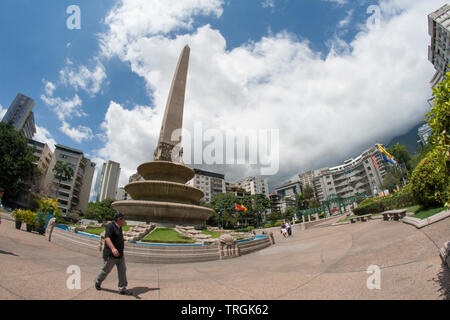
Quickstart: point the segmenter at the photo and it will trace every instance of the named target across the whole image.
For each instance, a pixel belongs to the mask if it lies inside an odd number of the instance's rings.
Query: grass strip
[[[141,238],[141,242],[162,243],[195,243],[195,241],[189,238],[183,237],[181,234],[174,230],[170,228],[157,228],[157,229],[142,239]]]

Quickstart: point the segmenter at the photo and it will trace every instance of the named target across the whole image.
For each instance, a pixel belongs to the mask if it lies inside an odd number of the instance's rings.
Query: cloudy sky
[[[120,162],[122,170],[120,185],[125,185],[140,163],[152,160],[167,97],[178,57],[186,43],[191,49],[183,126],[192,133],[199,124],[205,131],[236,132],[243,129],[279,131],[279,171],[267,177],[271,189],[301,172],[322,167],[339,165],[343,160],[357,155],[377,142],[387,143],[394,137],[405,133],[422,121],[429,107],[426,101],[431,95],[429,83],[435,70],[426,57],[430,41],[427,31],[427,15],[446,3],[440,0],[184,0],[59,1],[5,0],[0,2],[0,82],[0,117],[19,91],[33,99],[37,133],[34,138],[47,143],[53,148],[56,143],[80,149],[100,167],[105,160]],[[257,164],[193,165],[204,169],[224,173],[227,181],[234,182],[240,178],[261,173],[262,161]],[[79,17],[70,5],[78,5]]]

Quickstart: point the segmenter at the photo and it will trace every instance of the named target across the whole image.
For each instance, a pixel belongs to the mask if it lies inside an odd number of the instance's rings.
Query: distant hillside
[[[391,147],[393,145],[397,143],[404,145],[407,149],[410,155],[416,154],[417,153],[417,149],[419,146],[417,142],[418,138],[418,128],[422,126],[426,122],[422,122],[414,127],[410,131],[403,135],[399,136],[393,138],[390,143],[387,144],[387,147]]]

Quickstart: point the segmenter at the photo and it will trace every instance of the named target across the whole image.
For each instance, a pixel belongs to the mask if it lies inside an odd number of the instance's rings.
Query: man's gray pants
[[[104,281],[115,265],[117,266],[119,283],[118,281],[118,283],[119,291],[124,290],[125,290],[128,284],[127,282],[126,273],[126,268],[125,259],[124,257],[120,258],[110,257],[106,260],[104,260],[104,265],[100,271],[96,279],[96,281],[100,286],[103,281]]]

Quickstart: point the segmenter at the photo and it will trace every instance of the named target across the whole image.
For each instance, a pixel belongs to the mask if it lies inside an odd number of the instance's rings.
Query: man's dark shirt
[[[114,221],[110,223],[105,226],[105,239],[109,237],[111,241],[114,246],[118,251],[119,253],[119,257],[115,257],[112,252],[108,245],[105,242],[104,246],[103,255],[103,259],[106,260],[111,257],[118,258],[123,258],[124,242],[122,228],[117,226]]]

